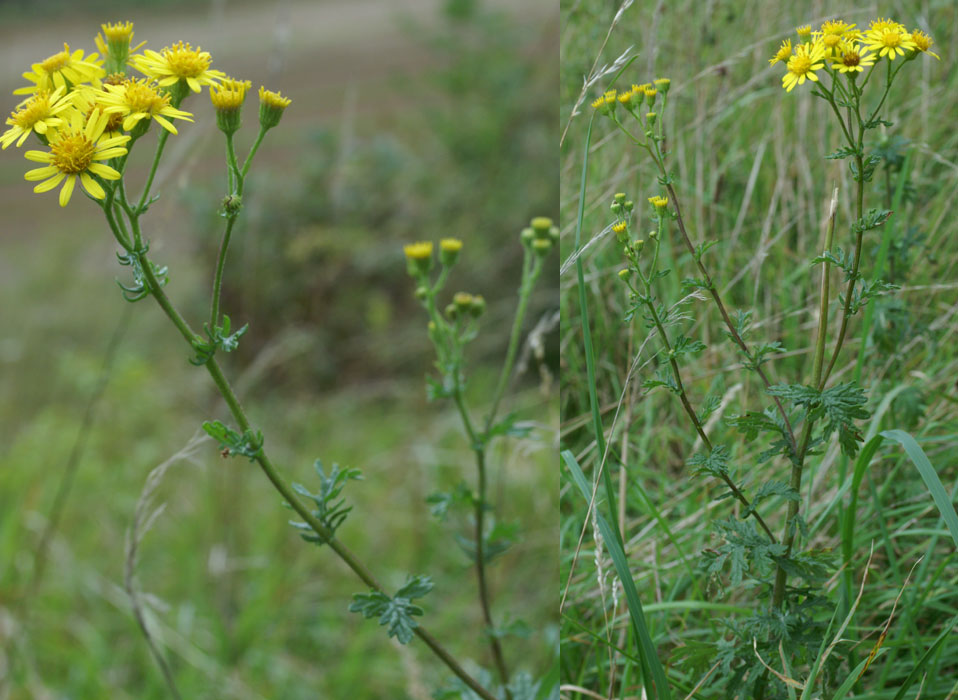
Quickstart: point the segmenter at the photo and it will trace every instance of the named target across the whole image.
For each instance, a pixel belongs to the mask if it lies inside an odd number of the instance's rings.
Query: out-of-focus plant
[[[232,79],[211,66],[211,54],[181,41],[156,51],[133,45],[133,24],[127,22],[102,25],[103,33],[95,38],[100,54],[69,47],[33,65],[23,76],[29,84],[14,92],[26,96],[7,121],[10,128],[0,136],[3,148],[35,141],[41,148],[24,152],[25,158],[41,165],[25,173],[39,194],[59,187],[59,206],[67,207],[78,191],[102,209],[108,228],[119,247],[118,262],[128,270],[127,280],[119,283],[122,296],[130,304],[153,298],[189,347],[188,361],[206,370],[229,409],[231,423],[213,420],[202,424],[224,455],[255,463],[298,520],[291,521],[306,541],[331,549],[363,583],[367,590],[355,595],[350,609],[385,626],[389,635],[404,644],[417,638],[454,674],[465,693],[488,700],[533,697],[515,690],[529,685],[501,678],[502,692],[493,692],[489,682],[477,679],[417,621],[425,612],[418,602],[434,588],[429,576],[412,576],[395,594],[386,591],[363,560],[338,539],[337,532],[352,510],[343,497],[346,485],[360,476],[357,470],[334,466],[328,470],[317,460],[318,489],[286,482],[267,453],[266,436],[255,427],[219,364],[222,354],[235,351],[249,328],[235,328],[224,308],[222,291],[228,253],[244,205],[245,189],[253,161],[268,132],[279,126],[291,100],[262,86],[259,90],[258,130],[244,157],[239,157],[237,140],[250,81]],[[165,291],[172,273],[152,258],[143,220],[158,196],[152,186],[169,139],[194,118],[185,108],[190,98],[208,89],[218,127],[225,139],[226,192],[218,207],[223,229],[213,271],[209,313],[199,330],[177,308]],[[140,195],[135,197],[127,170],[129,154],[138,144],[143,148],[153,133],[157,133],[152,161]],[[539,255],[524,278],[519,309],[524,310],[530,289],[543,265]],[[520,311],[497,399],[501,396],[512,362],[522,315]],[[491,439],[495,427],[490,421],[482,439]],[[480,304],[470,296],[469,309]],[[486,541],[479,538],[479,553]]]

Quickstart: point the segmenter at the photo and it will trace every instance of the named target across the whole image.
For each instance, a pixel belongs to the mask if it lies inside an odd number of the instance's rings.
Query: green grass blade
[[[851,672],[835,693],[831,700],[843,700],[858,680],[858,677],[870,660],[867,658],[861,661]],[[876,659],[885,654],[886,649],[881,648],[876,656]]]
[[[859,488],[866,469],[883,440],[882,435],[878,435],[866,442],[860,451],[855,463],[851,482],[849,504],[843,519],[842,538],[842,552],[845,569],[843,576],[845,584],[846,603],[850,605],[850,594],[852,583],[852,569],[851,562],[854,546],[854,532]]]
[[[957,547],[958,545],[958,515],[951,500],[935,470],[922,449],[910,434],[903,430],[893,430],[883,431],[880,435],[901,444],[909,458],[918,470],[938,509]]]
[[[639,651],[642,664],[646,694],[649,700],[670,700],[671,695],[665,674],[648,631],[643,609],[631,573],[623,547],[608,522],[597,509],[596,518],[600,531],[624,590],[632,624],[639,643]],[[569,470],[576,485],[588,503],[592,496],[590,485],[571,451],[565,449],[562,453],[562,458]]]
[[[590,144],[595,117],[594,111],[589,125],[585,141],[574,244],[574,254],[576,258],[577,283],[582,331],[586,363],[590,407],[597,450],[596,462],[603,475],[603,481],[616,540],[622,542],[615,515],[617,508],[614,488],[608,466],[602,464],[606,454],[606,445],[597,398],[594,350],[590,326],[582,257],[579,253],[581,242],[581,231],[584,214]]]
[[[907,678],[899,688],[893,700],[902,700],[907,690],[912,686],[931,659],[951,633],[953,628],[958,621],[958,617],[955,617],[947,624],[942,632],[932,645],[926,651],[918,661]]]

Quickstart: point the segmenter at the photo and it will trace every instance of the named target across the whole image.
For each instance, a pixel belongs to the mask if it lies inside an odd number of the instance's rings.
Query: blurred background
[[[0,1],[0,91],[10,112],[22,72],[68,44],[91,52],[101,22],[133,20],[136,40],[155,50],[181,39],[212,52],[213,67],[254,83],[237,146],[242,158],[257,130],[255,91],[261,83],[292,98],[292,105],[258,151],[228,261],[223,306],[236,325],[251,324],[238,351],[225,357],[226,367],[285,476],[315,489],[314,459],[362,469],[366,480],[350,485],[346,497],[356,507],[340,534],[394,590],[412,573],[432,574],[436,582],[423,623],[456,654],[488,666],[471,568],[452,538],[460,528],[442,529],[424,503],[430,493],[473,481],[473,460],[449,405],[427,403],[423,383],[434,361],[402,255],[402,243],[455,235],[466,244],[448,289],[484,294],[489,304],[481,335],[470,350],[472,402],[483,410],[504,350],[520,269],[519,232],[534,215],[558,216],[557,95],[558,9],[554,0],[404,0],[225,2],[100,0],[84,3]],[[400,649],[376,623],[347,612],[349,596],[363,588],[330,552],[300,542],[262,473],[243,460],[223,461],[212,443],[193,440],[201,421],[226,414],[205,374],[188,364],[186,348],[153,302],[124,303],[114,279],[127,279],[99,209],[80,196],[62,211],[53,196],[32,194],[21,149],[9,148],[0,155],[0,672],[0,698],[166,698],[169,693],[134,620],[124,585],[125,539],[150,470],[176,455],[152,496],[167,507],[139,545],[135,570],[145,614],[185,698],[428,698],[449,676],[417,642]],[[514,668],[541,675],[556,654],[556,387],[556,265],[548,265],[527,318],[543,332],[545,353],[526,362],[510,406],[536,426],[529,438],[501,445],[493,457],[492,493],[501,519],[521,522],[519,543],[491,568],[496,613],[503,622],[525,620],[532,637],[504,641]],[[197,118],[170,141],[156,180],[162,196],[144,220],[153,258],[170,269],[169,294],[196,326],[205,315],[222,221],[215,213],[225,190],[224,147],[206,93],[183,104]],[[152,150],[149,144],[130,157],[131,180],[138,191]]]

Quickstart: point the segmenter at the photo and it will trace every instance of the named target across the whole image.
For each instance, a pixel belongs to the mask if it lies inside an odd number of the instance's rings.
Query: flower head
[[[653,81],[655,86],[658,90],[664,94],[668,92],[670,87],[670,79],[666,78],[660,78]]]
[[[269,129],[278,125],[286,109],[291,103],[291,99],[287,97],[282,96],[279,91],[274,92],[266,89],[262,85],[259,90],[260,110],[259,118],[261,126],[265,129]]]
[[[917,51],[930,55],[940,60],[939,56],[929,50],[933,44],[933,40],[929,35],[918,29],[916,29],[911,32],[911,38],[916,47]]]
[[[819,70],[824,67],[823,60],[825,56],[825,50],[820,41],[813,43],[806,43],[796,46],[794,55],[787,62],[787,72],[783,79],[783,86],[789,93],[796,85],[802,85],[806,79],[818,82],[818,78],[814,71]]]
[[[403,249],[406,257],[411,260],[426,260],[432,257],[433,243],[428,241],[421,241],[405,245]]]
[[[619,242],[625,242],[627,235],[627,223],[624,221],[620,221],[612,225],[612,230],[615,234]]]
[[[50,128],[56,127],[63,123],[63,119],[59,116],[72,105],[74,93],[65,93],[65,88],[59,87],[51,92],[44,90],[37,93],[22,102],[6,121],[10,128],[0,136],[0,143],[5,150],[15,140],[17,147],[22,145],[32,131],[42,135],[47,133]]]
[[[835,56],[831,58],[831,65],[833,69],[843,73],[849,73],[862,72],[864,68],[873,66],[876,59],[875,55],[869,52],[869,50],[854,42],[844,42],[840,46],[838,51]]]
[[[856,29],[856,24],[851,24],[839,19],[826,21],[822,24],[819,32],[823,36],[833,35],[849,41],[859,38],[861,33],[860,31]]]
[[[210,86],[210,97],[216,113],[217,126],[225,133],[232,134],[240,128],[240,110],[245,100],[246,92],[251,86],[251,82],[224,77],[218,85]]]
[[[454,265],[457,261],[461,250],[463,246],[463,242],[455,238],[444,238],[440,240],[440,259],[443,265],[450,266]]]
[[[169,132],[176,134],[177,130],[167,117],[192,121],[192,114],[175,108],[170,103],[171,96],[167,92],[159,90],[157,85],[150,80],[129,78],[116,85],[104,84],[102,93],[97,96],[97,101],[104,106],[103,111],[107,114],[122,115],[122,128],[127,131],[131,130],[143,119],[153,119]]]
[[[803,41],[805,41],[810,38],[812,31],[810,25],[803,25],[796,28],[796,32],[799,38]]]
[[[64,49],[41,62],[32,64],[30,71],[21,74],[34,85],[15,89],[13,94],[31,94],[35,92],[62,87],[66,90],[87,82],[96,83],[106,73],[102,67],[103,60],[94,54],[84,57],[84,51],[79,49],[71,53],[68,44],[64,43]]]
[[[785,39],[782,44],[774,56],[769,61],[770,65],[773,65],[778,62],[782,62],[786,63],[792,55],[792,43],[790,39]]]
[[[109,180],[119,179],[122,175],[110,166],[98,162],[124,155],[128,152],[123,145],[131,138],[127,135],[111,136],[104,132],[110,116],[96,109],[87,117],[78,110],[70,110],[67,123],[50,132],[50,151],[30,150],[23,155],[29,160],[46,164],[45,166],[28,171],[24,176],[27,181],[42,181],[33,188],[38,193],[51,190],[63,182],[59,197],[60,206],[66,206],[69,201],[78,177],[89,196],[102,200],[106,194],[93,175]]]
[[[161,87],[173,85],[182,80],[188,85],[190,90],[199,93],[203,85],[213,85],[226,76],[224,72],[210,69],[211,55],[199,47],[195,49],[189,44],[181,41],[164,48],[159,52],[147,50],[131,59],[133,66],[149,77],[155,79]]]
[[[137,51],[145,45],[145,41],[131,48],[131,44],[134,35],[132,22],[105,23],[101,25],[102,34],[98,33],[95,38],[95,42],[98,49],[107,59],[107,72],[122,71],[125,66],[132,51]]]
[[[667,197],[657,195],[652,197],[648,198],[649,203],[652,204],[656,211],[660,212],[666,208],[668,204],[668,200]]]
[[[906,51],[918,50],[910,34],[906,31],[904,26],[891,20],[879,19],[871,23],[870,28],[866,34],[864,39],[869,48],[877,52],[879,57],[888,56],[889,60],[893,60],[898,56],[904,55]]]

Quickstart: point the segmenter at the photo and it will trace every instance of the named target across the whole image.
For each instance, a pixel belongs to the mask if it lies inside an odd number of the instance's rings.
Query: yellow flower
[[[146,50],[141,54],[132,57],[131,62],[133,66],[149,77],[155,79],[161,87],[173,85],[183,79],[193,92],[200,92],[202,86],[214,84],[226,76],[222,71],[210,69],[211,55],[199,47],[193,49],[190,44],[180,41],[159,51]]]
[[[606,103],[605,96],[600,96],[595,100],[591,102],[592,108],[598,110],[604,107]]]
[[[667,197],[663,197],[657,195],[652,197],[648,198],[648,200],[655,208],[659,212],[667,207],[668,203]]]
[[[32,70],[21,75],[35,85],[15,89],[13,94],[31,94],[35,92],[54,89],[58,87],[69,89],[86,82],[98,83],[99,78],[104,77],[105,71],[101,66],[103,62],[95,53],[84,58],[84,51],[79,49],[71,53],[68,44],[64,43],[64,49],[39,63],[32,64]]]
[[[825,51],[824,47],[819,41],[813,44],[807,43],[799,45],[795,48],[795,54],[788,60],[787,65],[788,72],[783,77],[783,86],[787,92],[791,92],[795,85],[802,85],[806,79],[813,81],[819,81],[814,71],[824,68],[823,62]]]
[[[64,94],[65,88],[59,87],[51,92],[44,90],[23,101],[5,122],[12,127],[0,136],[0,143],[5,150],[15,140],[17,147],[22,145],[32,131],[42,135],[47,133],[49,129],[58,126],[64,122],[58,115],[71,106],[73,102],[73,93]]]
[[[876,59],[875,55],[870,53],[869,50],[856,43],[842,43],[835,57],[831,59],[831,67],[841,73],[847,73],[862,72],[864,68],[873,66]]]
[[[460,252],[464,244],[461,240],[453,238],[445,238],[440,240],[440,247],[442,251],[451,252]]]
[[[773,65],[778,62],[787,62],[792,54],[792,43],[790,39],[787,39],[783,41],[781,46],[773,57],[769,61],[770,65]]]
[[[612,231],[616,236],[617,240],[621,243],[625,242],[627,238],[627,223],[624,221],[620,221],[612,225]]]
[[[838,55],[843,40],[840,34],[831,33],[822,35],[818,38],[818,42],[824,47],[825,56],[830,58]]]
[[[291,103],[291,98],[283,97],[279,91],[275,92],[267,90],[263,86],[259,89],[260,111],[259,117],[261,126],[265,129],[269,129],[274,127],[279,124],[285,110]]]
[[[117,85],[104,84],[102,93],[97,96],[97,101],[104,106],[103,112],[110,115],[119,115],[123,117],[122,128],[127,131],[132,130],[142,119],[153,119],[169,132],[177,134],[176,128],[166,117],[192,121],[192,114],[175,108],[170,105],[170,95],[159,90],[156,84],[148,80],[129,78]]]
[[[666,78],[661,78],[653,80],[654,84],[658,90],[664,94],[668,92],[670,87],[670,79]]]
[[[917,46],[905,29],[904,26],[890,20],[881,20],[873,21],[865,37],[865,41],[870,49],[878,52],[878,58],[888,56],[889,60],[893,60],[898,56],[904,55],[906,51],[917,50]]]
[[[916,47],[917,51],[928,54],[940,60],[939,56],[929,50],[934,43],[931,37],[919,29],[915,29],[911,33],[912,40]]]
[[[426,260],[431,259],[433,248],[433,243],[428,241],[422,241],[409,244],[404,246],[404,255],[410,260]]]
[[[78,178],[89,195],[102,200],[106,193],[92,175],[108,180],[118,180],[122,175],[110,166],[98,162],[125,155],[128,151],[123,145],[130,139],[128,135],[108,136],[104,131],[110,116],[96,108],[87,118],[77,110],[69,112],[69,122],[56,130],[50,132],[50,151],[29,150],[24,155],[29,160],[47,164],[43,167],[28,171],[25,175],[27,181],[42,181],[34,187],[34,193],[46,192],[64,182],[59,197],[60,206],[67,206]]]
[[[804,25],[796,28],[796,32],[800,40],[806,40],[810,37],[812,32],[810,25]]]
[[[820,34],[823,36],[834,35],[848,41],[856,39],[860,37],[861,32],[855,28],[857,24],[850,24],[841,20],[830,20],[825,22],[821,25]]]
[[[130,52],[139,50],[146,42],[140,42],[137,46],[130,48],[134,34],[132,22],[105,23],[101,25],[102,34],[98,33],[95,38],[95,42],[98,49],[104,56],[115,56],[118,61],[124,63],[128,57]]]
[[[246,81],[236,80],[225,76],[219,84],[211,87],[210,92],[211,101],[215,109],[220,110],[235,110],[240,108],[244,102],[245,98],[246,92],[251,86],[251,81]]]

